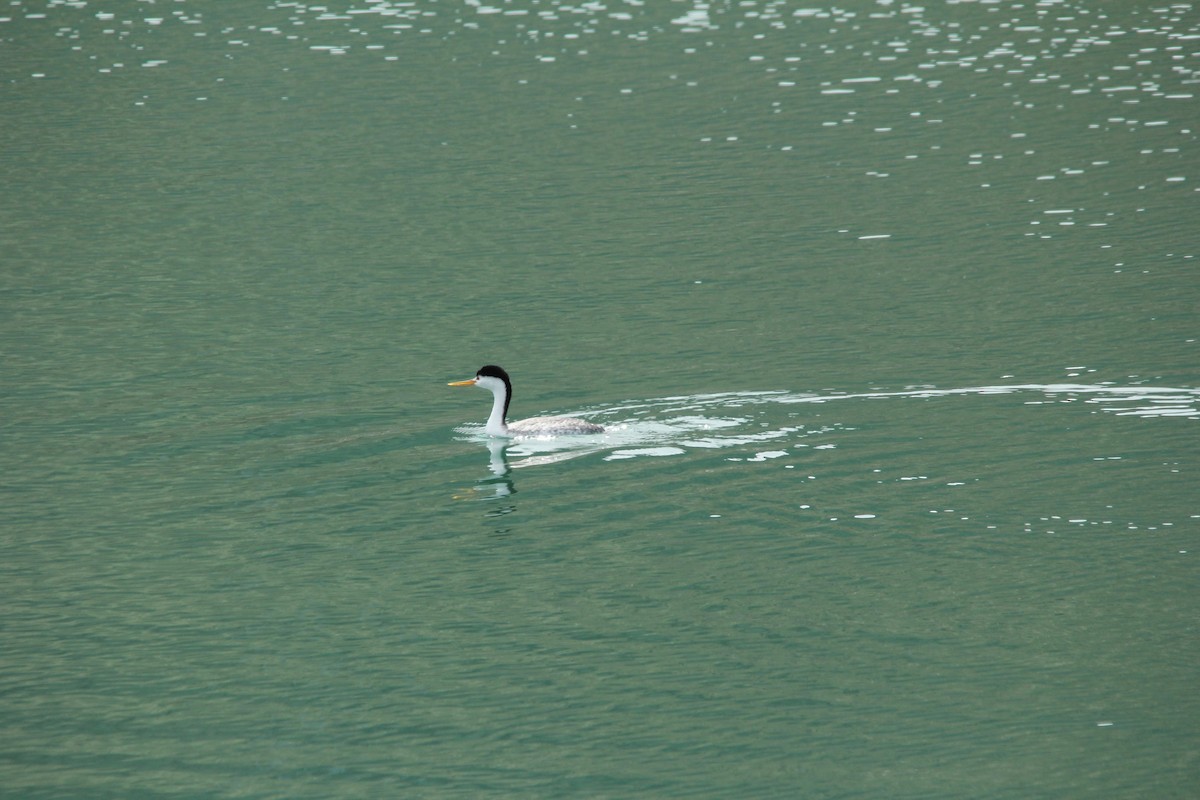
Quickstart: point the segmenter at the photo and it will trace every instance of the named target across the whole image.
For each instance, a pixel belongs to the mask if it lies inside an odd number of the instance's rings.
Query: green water
[[[1193,798],[1200,790],[1197,421],[1200,417],[1197,149],[1200,16],[1192,4],[979,3],[513,3],[17,2],[0,9],[0,375],[0,795],[7,797],[416,797]],[[491,397],[445,386],[491,362],[514,375],[513,416],[571,412],[606,424],[608,434],[574,441],[489,442],[481,431]]]

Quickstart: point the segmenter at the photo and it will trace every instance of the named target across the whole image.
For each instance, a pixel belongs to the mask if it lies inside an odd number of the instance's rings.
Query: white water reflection
[[[916,180],[939,169],[937,185],[1000,195],[978,201],[1023,217],[1018,235],[1034,243],[1068,237],[1094,249],[1111,249],[1124,232],[1149,226],[1153,208],[1183,208],[1196,193],[1194,96],[1198,77],[1193,43],[1200,35],[1200,19],[1189,4],[1097,5],[1074,0],[1027,4],[972,2],[926,5],[880,2],[852,10],[829,4],[767,0],[732,4],[687,0],[656,4],[635,0],[608,3],[469,0],[458,7],[424,0],[342,0],[338,2],[270,2],[254,14],[232,20],[201,3],[179,0],[147,17],[142,4],[97,12],[86,3],[12,1],[0,29],[14,38],[37,25],[51,27],[80,63],[118,81],[136,62],[163,79],[196,58],[216,58],[220,74],[193,100],[216,100],[241,82],[227,79],[228,63],[259,47],[300,48],[317,57],[380,59],[407,71],[413,39],[470,40],[489,59],[525,58],[531,69],[559,77],[569,62],[602,62],[613,41],[666,45],[672,54],[638,80],[615,76],[608,90],[626,96],[645,91],[663,92],[674,112],[679,139],[708,146],[769,151],[782,159],[809,158],[851,128],[874,138],[869,159],[850,158],[832,168],[839,179],[885,181],[891,191],[924,195]],[[969,103],[992,115],[1001,107],[981,104],[984,97],[1009,98],[997,125],[975,131],[955,109]],[[869,229],[849,220],[834,229],[862,240],[922,234],[921,229]],[[21,80],[64,79],[63,59],[33,58]],[[563,94],[587,108],[605,91],[594,85],[570,81]],[[727,80],[759,100],[731,114],[724,104]],[[139,90],[130,100],[139,109],[162,103],[172,93]],[[703,69],[719,53],[743,51],[745,61],[721,65],[724,75]],[[536,90],[533,71],[517,81],[518,91]],[[572,116],[571,130],[587,131],[589,122]],[[1168,259],[1194,259],[1190,252],[1173,252]],[[1124,271],[1127,261],[1113,260],[1113,272]],[[1069,127],[1046,128],[1050,117]],[[179,42],[196,41],[195,55]],[[448,64],[462,55],[447,49]]]

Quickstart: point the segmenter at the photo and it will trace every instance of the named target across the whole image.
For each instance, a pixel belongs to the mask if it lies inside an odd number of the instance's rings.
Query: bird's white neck
[[[490,435],[505,435],[509,432],[505,420],[505,409],[506,399],[503,385],[498,389],[492,389],[493,393],[493,406],[485,428],[485,432]]]
[[[507,435],[509,431],[505,421],[506,408],[509,400],[509,390],[507,385],[499,379],[489,376],[476,379],[476,385],[492,392],[493,396],[493,406],[484,431],[490,435]]]

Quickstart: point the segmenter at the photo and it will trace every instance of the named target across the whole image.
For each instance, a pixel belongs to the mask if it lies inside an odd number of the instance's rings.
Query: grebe
[[[506,417],[512,394],[511,380],[505,370],[495,365],[487,365],[480,368],[473,379],[451,382],[448,386],[477,386],[491,391],[494,397],[492,410],[485,428],[487,434],[497,436],[549,436],[603,433],[605,429],[599,425],[576,418],[557,416],[544,416],[506,423]]]

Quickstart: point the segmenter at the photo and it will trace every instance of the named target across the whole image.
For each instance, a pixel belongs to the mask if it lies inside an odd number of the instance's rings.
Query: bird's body
[[[511,435],[571,435],[600,433],[604,432],[603,426],[576,418],[561,416],[539,416],[516,421],[506,424],[507,432]]]
[[[555,416],[543,416],[507,423],[506,418],[512,394],[511,380],[506,372],[498,366],[488,365],[480,368],[473,379],[451,382],[450,386],[477,386],[493,392],[493,406],[485,428],[487,434],[497,436],[548,436],[604,433],[604,427],[578,418]]]

